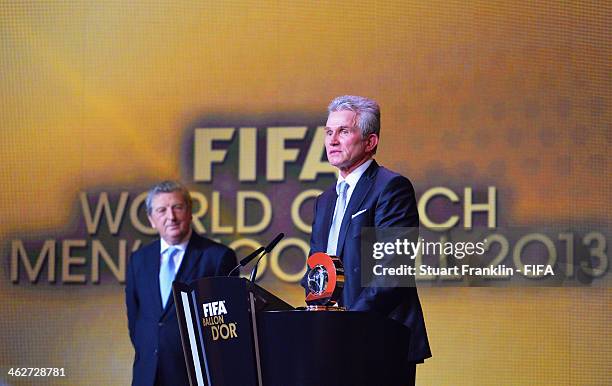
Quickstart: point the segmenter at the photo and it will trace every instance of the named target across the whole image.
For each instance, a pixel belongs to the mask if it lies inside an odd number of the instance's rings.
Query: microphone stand
[[[259,261],[271,251],[278,243],[284,236],[284,233],[280,233],[265,248],[262,254],[258,257],[256,262],[252,270],[249,281],[254,282],[257,273],[258,265]]]

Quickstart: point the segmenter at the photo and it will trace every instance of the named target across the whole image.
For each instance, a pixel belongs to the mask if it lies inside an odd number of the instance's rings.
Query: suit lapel
[[[189,274],[193,271],[193,270],[198,260],[198,257],[202,249],[199,245],[197,238],[198,236],[193,233],[192,234],[190,241],[188,244],[180,267],[175,278],[175,281],[185,282],[185,281],[193,276]]]
[[[373,161],[372,163],[360,178],[352,194],[343,218],[339,234],[336,254],[338,256],[342,256],[343,248],[352,214],[357,211],[373,186],[372,180],[376,173],[378,168],[376,161]]]
[[[160,243],[158,239],[147,256],[148,261],[143,268],[146,272],[145,277],[150,278],[148,281],[149,290],[153,297],[157,299],[155,303],[157,306],[157,314],[161,314],[163,310],[162,309],[162,305],[160,289],[159,273],[160,269]]]
[[[321,239],[323,243],[322,247],[325,249],[327,245],[327,241],[329,236],[329,232],[332,224],[336,201],[337,200],[336,185],[334,184],[329,190],[325,192],[324,200],[322,200],[321,205],[323,207],[316,209],[323,213],[321,225],[322,229],[316,230],[312,231],[319,231],[322,236]]]

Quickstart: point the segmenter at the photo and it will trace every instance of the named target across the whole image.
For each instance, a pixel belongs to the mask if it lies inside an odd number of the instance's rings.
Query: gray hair
[[[328,113],[347,110],[355,112],[357,116],[357,126],[361,132],[362,138],[366,138],[368,135],[373,134],[380,136],[380,108],[376,101],[365,97],[348,95],[344,95],[335,98],[328,106]]]
[[[178,181],[167,180],[159,183],[150,188],[147,195],[146,200],[146,204],[147,214],[151,215],[153,209],[152,204],[154,197],[162,193],[166,193],[179,192],[183,195],[184,200],[190,210],[192,207],[192,199],[190,194],[186,187]]]

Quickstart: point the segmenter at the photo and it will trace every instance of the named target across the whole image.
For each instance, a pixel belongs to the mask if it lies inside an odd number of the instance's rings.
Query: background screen
[[[496,216],[496,227],[560,228],[554,235],[608,259],[607,240],[584,240],[589,231],[607,235],[612,209],[610,174],[612,137],[611,6],[608,1],[469,1],[369,1],[335,2],[307,1],[198,1],[6,2],[0,7],[0,262],[0,384],[52,383],[78,385],[129,384],[134,353],[128,337],[124,297],[125,262],[131,251],[155,238],[146,220],[141,194],[161,179],[180,179],[195,193],[195,230],[234,247],[241,258],[282,231],[288,236],[261,265],[259,284],[295,306],[304,305],[299,283],[307,253],[314,197],[337,178],[326,163],[320,134],[331,98],[348,93],[376,98],[382,110],[382,127],[377,162],[412,179],[418,198],[441,187],[457,194],[457,203],[439,196],[425,207],[431,222],[442,222],[452,215],[459,215],[458,228],[464,227],[468,191],[474,203],[488,203]],[[612,371],[611,290],[594,279],[591,284],[567,287],[476,288],[423,286],[420,293],[433,355],[417,372],[417,383],[431,385],[607,384]],[[15,367],[64,367],[66,378],[13,378],[6,373]],[[474,223],[487,226],[487,213],[476,213]],[[224,160],[208,162],[215,153]]]

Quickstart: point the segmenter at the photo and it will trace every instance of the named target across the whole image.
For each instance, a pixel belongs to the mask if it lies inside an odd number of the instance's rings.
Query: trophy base
[[[309,305],[304,309],[307,311],[346,311],[346,308],[344,307],[339,306],[335,305]]]

